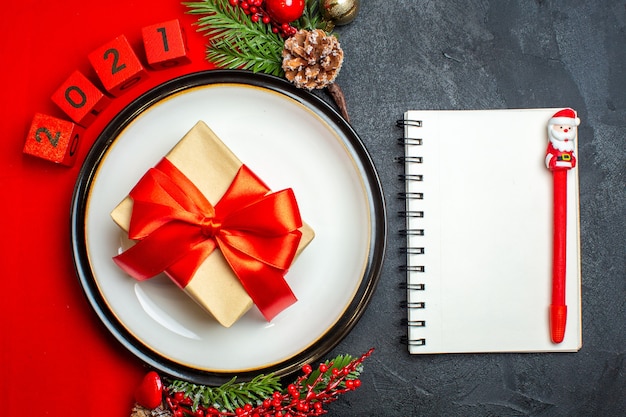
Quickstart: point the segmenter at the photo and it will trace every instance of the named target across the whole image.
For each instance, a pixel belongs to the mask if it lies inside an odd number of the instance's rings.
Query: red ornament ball
[[[301,17],[304,11],[305,4],[305,0],[265,0],[265,8],[267,12],[273,20],[280,24],[293,22]]]
[[[144,377],[142,381],[135,391],[135,399],[139,404],[148,409],[155,409],[161,404],[162,400],[163,384],[158,374],[153,371],[149,371]]]

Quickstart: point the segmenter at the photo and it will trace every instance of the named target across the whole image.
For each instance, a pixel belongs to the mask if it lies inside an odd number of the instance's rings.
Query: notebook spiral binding
[[[407,300],[400,303],[400,307],[407,311],[407,316],[400,324],[408,330],[412,328],[423,328],[427,326],[426,320],[412,318],[411,311],[426,309],[426,303],[420,299],[420,293],[426,290],[426,286],[419,276],[425,272],[427,266],[408,263],[408,256],[413,255],[421,255],[425,254],[425,248],[417,246],[411,244],[411,237],[418,236],[424,236],[425,230],[411,225],[410,219],[424,218],[424,212],[413,208],[409,209],[409,201],[425,199],[424,192],[407,191],[408,185],[425,181],[422,174],[408,173],[408,166],[414,164],[420,164],[424,162],[422,156],[407,155],[406,148],[416,146],[422,146],[423,138],[411,137],[406,136],[406,127],[422,127],[422,121],[402,119],[396,121],[396,126],[404,129],[405,134],[396,141],[403,147],[404,155],[395,158],[397,162],[404,165],[405,169],[403,174],[398,175],[398,180],[403,182],[406,186],[404,191],[398,193],[398,198],[405,200],[406,209],[398,212],[399,216],[406,219],[407,227],[398,231],[399,235],[406,238],[407,246],[400,249],[406,256],[406,263],[399,268],[406,276],[406,282],[401,284],[401,288],[407,291]],[[411,337],[411,331],[408,335],[401,338],[401,343],[411,346],[423,346],[427,343],[425,337]]]

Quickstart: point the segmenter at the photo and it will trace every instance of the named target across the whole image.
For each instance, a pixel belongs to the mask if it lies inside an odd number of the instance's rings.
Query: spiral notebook
[[[578,168],[568,171],[568,197],[566,302],[569,308],[564,341],[552,344],[549,327],[549,306],[551,301],[553,212],[552,195],[552,174],[545,166],[548,121],[557,109],[507,109],[502,110],[430,111],[408,111],[398,123],[404,128],[403,153],[405,192],[400,194],[406,201],[406,223],[407,259],[406,270],[408,347],[411,354],[489,352],[530,352],[577,351],[582,346]]]

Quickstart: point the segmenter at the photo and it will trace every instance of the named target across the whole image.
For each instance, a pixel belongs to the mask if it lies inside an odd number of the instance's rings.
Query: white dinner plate
[[[306,363],[316,361],[338,344],[352,328],[367,306],[378,280],[385,246],[386,224],[384,202],[378,176],[363,144],[349,124],[321,99],[276,77],[242,71],[212,71],[191,74],[165,83],[146,93],[117,115],[96,140],[85,161],[77,182],[72,205],[72,232],[74,261],[80,282],[89,301],[105,325],[125,347],[151,366],[172,376],[207,384],[219,384],[235,375],[244,380],[260,373],[290,374]],[[123,273],[111,260],[120,251],[121,233],[109,214],[149,168],[155,165],[199,119],[205,122],[225,144],[273,190],[293,188],[302,217],[315,231],[315,238],[295,261],[285,278],[299,301],[267,323],[255,306],[230,328],[224,328],[202,310],[164,275],[140,283]]]

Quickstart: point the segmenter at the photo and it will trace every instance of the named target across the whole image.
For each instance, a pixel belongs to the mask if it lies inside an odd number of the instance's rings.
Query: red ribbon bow
[[[130,192],[130,196],[133,200],[133,208],[129,230],[129,238],[138,241],[135,245],[113,259],[126,273],[139,280],[145,280],[163,272],[170,276],[181,288],[185,287],[204,260],[218,247],[251,298],[268,321],[297,300],[284,279],[284,275],[293,260],[300,241],[302,222],[293,191],[289,189],[271,193],[268,187],[245,165],[240,168],[229,188],[217,204],[213,206],[189,179],[169,161],[164,158],[155,168],[151,168]]]

